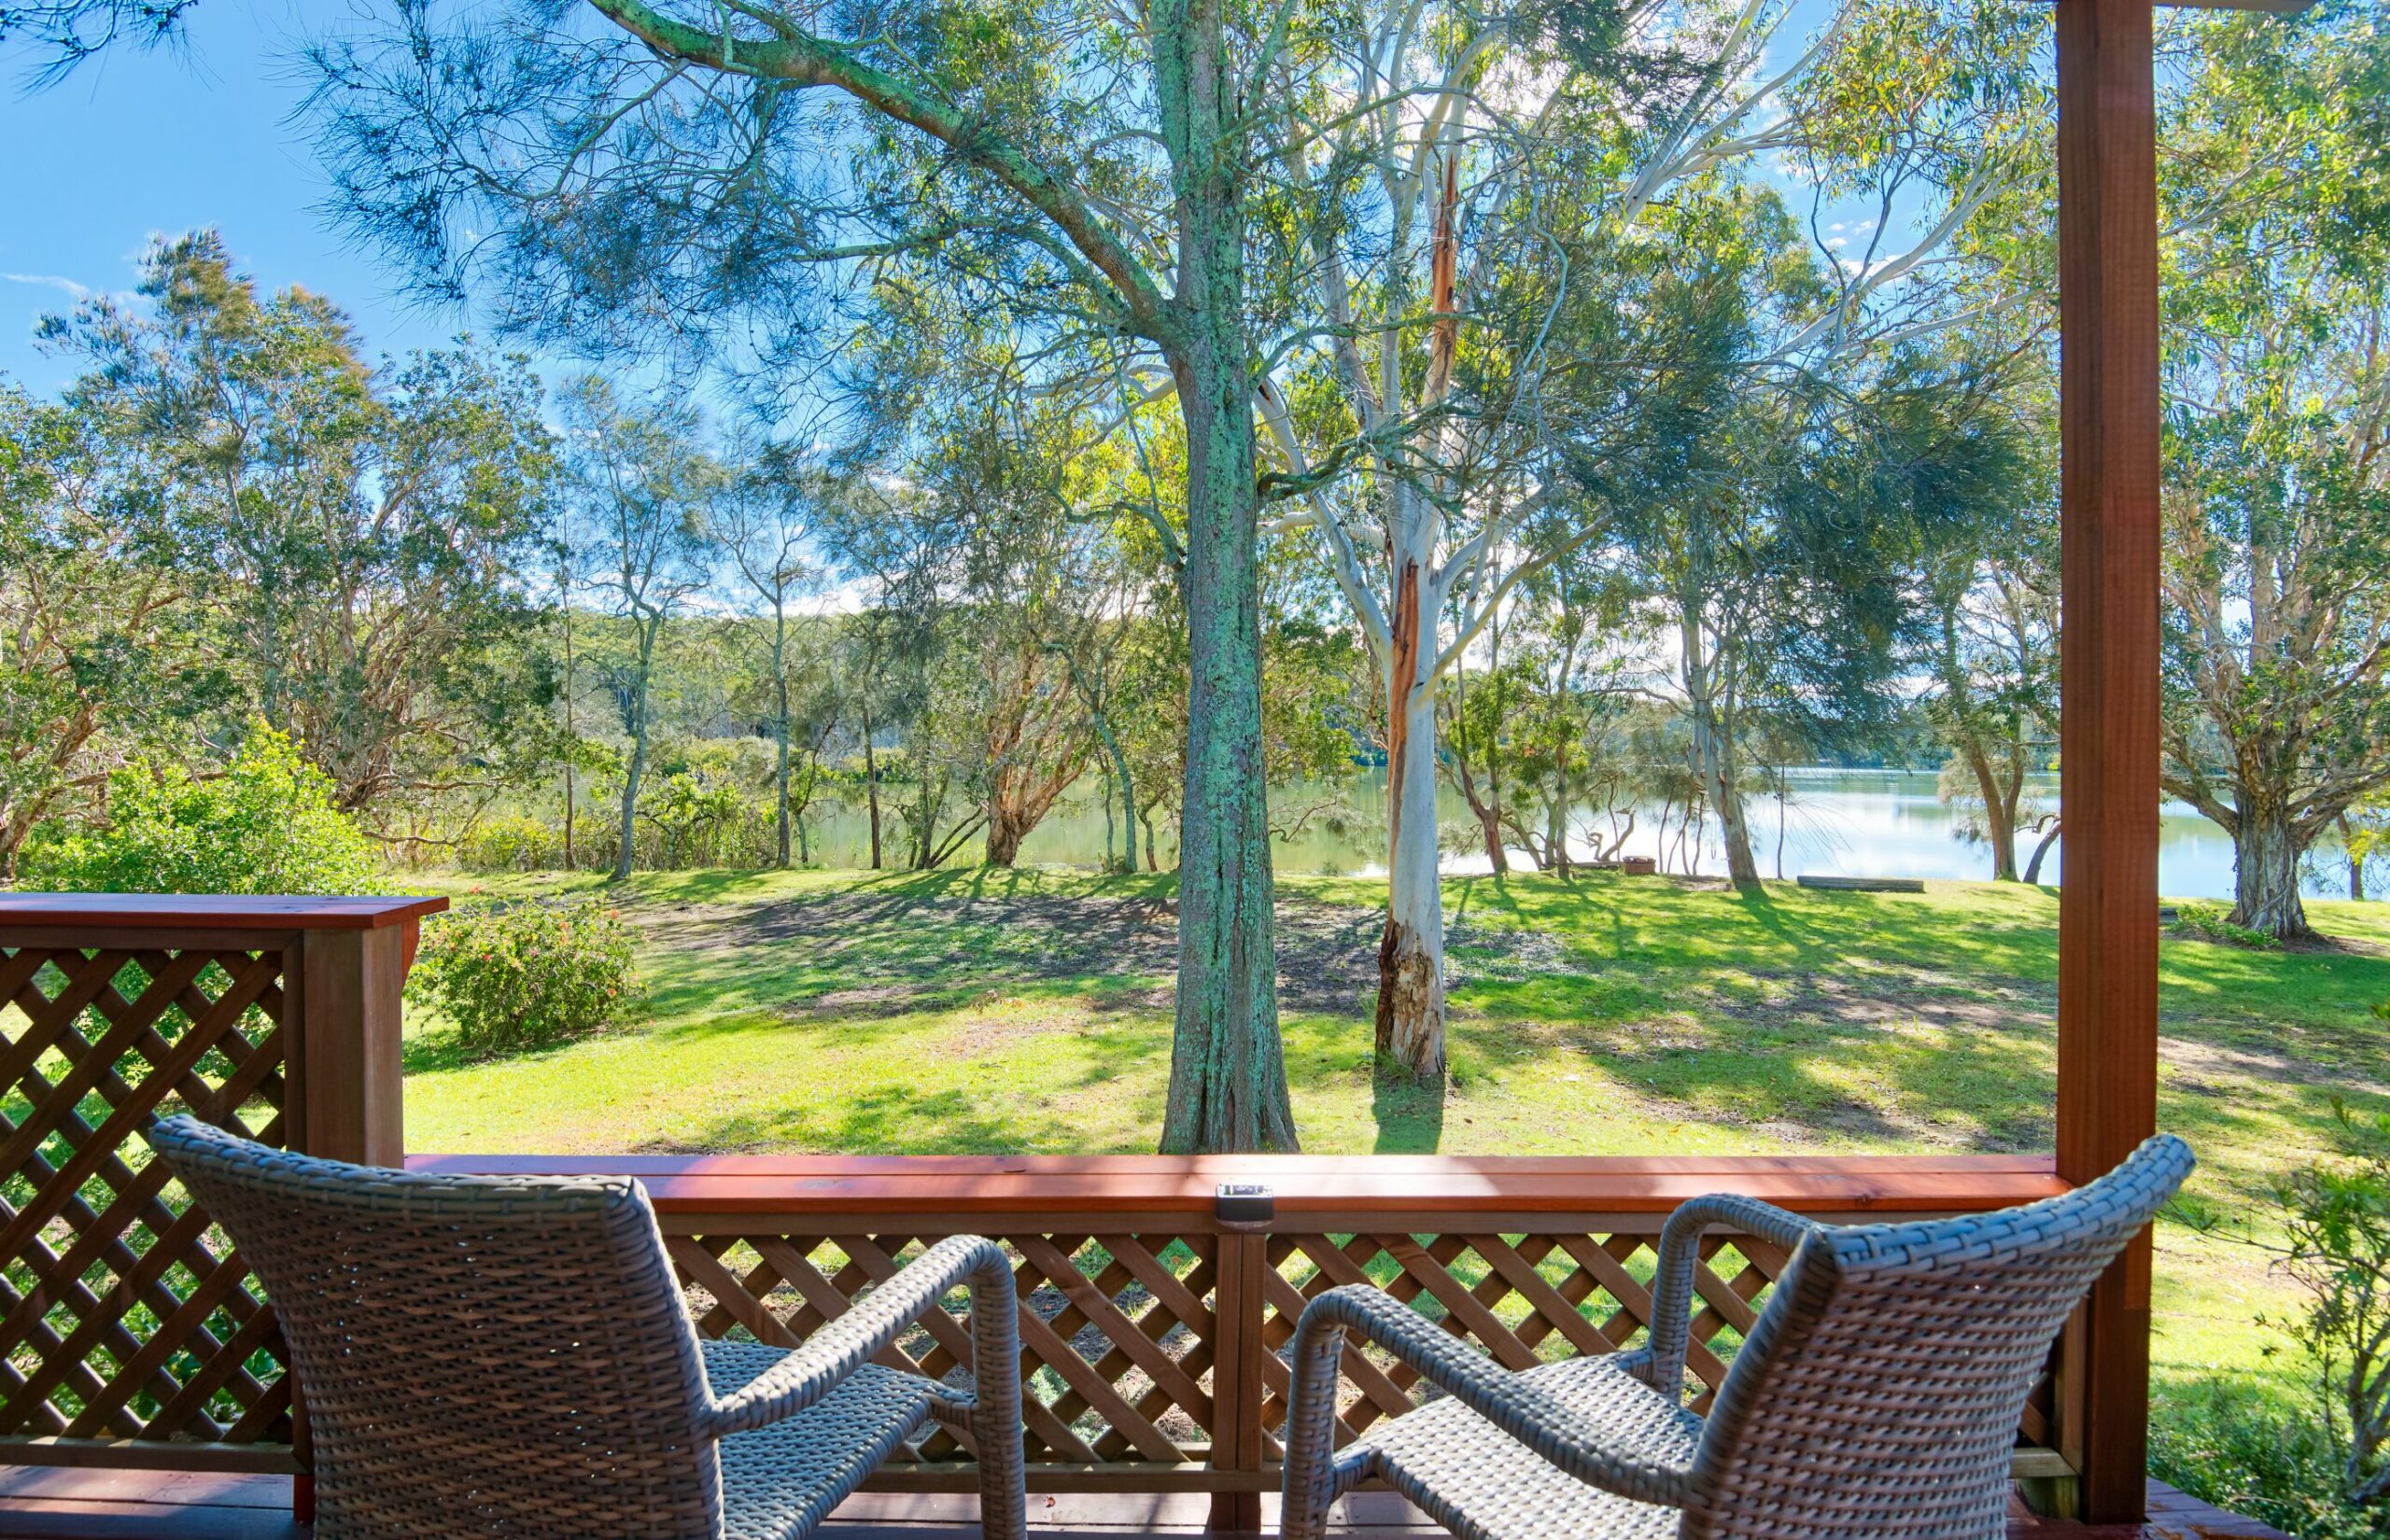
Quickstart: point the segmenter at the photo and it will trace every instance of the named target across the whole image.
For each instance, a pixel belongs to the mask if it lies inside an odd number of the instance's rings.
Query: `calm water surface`
[[[1957,819],[1936,796],[1936,777],[1929,772],[1854,771],[1821,767],[1792,771],[1787,799],[1757,798],[1750,805],[1755,847],[1764,875],[1813,874],[1987,879],[1990,875],[1989,851],[1956,837]],[[1280,871],[1373,876],[1385,873],[1385,800],[1382,773],[1368,773],[1344,782],[1302,785],[1272,794],[1272,824],[1289,825],[1308,811],[1300,830],[1279,839]],[[2160,891],[2170,897],[2230,897],[2233,878],[2232,842],[2222,830],[2182,805],[2168,803],[2161,814]],[[1106,822],[1091,779],[1031,834],[1020,858],[1029,862],[1094,866],[1105,856]],[[835,866],[867,864],[867,823],[859,810],[839,808],[816,822],[814,860]],[[1442,796],[1445,871],[1461,875],[1489,870],[1473,819],[1455,793]],[[1662,851],[1661,809],[1641,808],[1626,853],[1657,857]],[[2311,892],[2345,897],[2345,875],[2331,850],[2319,850]],[[1713,828],[1704,830],[1694,871],[1722,875],[1723,854]],[[1678,871],[1694,840],[1678,841],[1679,818],[1671,816],[1666,836],[1669,869]],[[2062,879],[2063,839],[2044,864],[2044,881]],[[2055,783],[2038,791],[2042,805],[2057,806]],[[2029,859],[2036,835],[2019,840],[2018,865]],[[1171,840],[1164,834],[1162,858],[1171,859]]]

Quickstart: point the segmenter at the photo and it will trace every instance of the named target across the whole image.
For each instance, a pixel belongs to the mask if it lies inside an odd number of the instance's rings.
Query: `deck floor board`
[[[0,1540],[312,1540],[312,1527],[297,1524],[289,1517],[289,1477],[279,1477],[0,1466]],[[1204,1533],[1209,1499],[1200,1494],[1033,1494],[1032,1540],[1143,1540],[1151,1536],[1193,1536]],[[2152,1482],[2150,1524],[2142,1529],[2095,1528],[2033,1517],[2019,1505],[2012,1512],[2008,1540],[2284,1540],[2278,1532],[2197,1502],[2170,1487]],[[827,1540],[977,1540],[974,1500],[966,1496],[865,1492],[850,1500],[831,1520]],[[1362,1492],[1345,1500],[1334,1528],[1349,1540],[1427,1540],[1441,1533],[1399,1498],[1389,1492]],[[1264,1527],[1274,1531],[1274,1499],[1264,1499]]]

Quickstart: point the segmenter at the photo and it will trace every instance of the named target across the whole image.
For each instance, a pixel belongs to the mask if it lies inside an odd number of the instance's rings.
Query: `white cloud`
[[[77,303],[94,298],[93,290],[71,279],[57,275],[0,272],[0,281],[55,288],[62,291]]]

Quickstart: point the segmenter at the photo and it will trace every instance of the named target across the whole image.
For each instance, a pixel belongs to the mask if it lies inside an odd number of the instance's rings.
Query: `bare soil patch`
[[[1177,907],[1172,901],[1137,896],[986,895],[865,891],[793,898],[761,905],[688,905],[667,911],[647,924],[652,939],[677,951],[740,951],[766,945],[812,966],[836,966],[851,983],[804,1001],[803,1010],[850,1015],[897,1015],[965,991],[1096,977],[1163,981],[1138,1001],[1168,1004],[1167,984],[1177,967]],[[1280,1001],[1292,1008],[1349,1015],[1373,1008],[1380,916],[1375,909],[1281,901],[1276,909]]]

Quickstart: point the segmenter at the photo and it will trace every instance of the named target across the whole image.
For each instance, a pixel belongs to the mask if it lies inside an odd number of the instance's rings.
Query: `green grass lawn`
[[[1595,873],[1568,883],[1535,875],[1450,880],[1452,1090],[1444,1099],[1373,1091],[1370,1062],[1379,884],[1303,876],[1281,879],[1282,1016],[1297,1120],[1308,1151],[1629,1154],[2049,1149],[2052,1138],[2057,898],[2038,888],[1936,882],[1919,895],[1821,893],[1772,883],[1760,894]],[[1168,1068],[1174,925],[1166,879],[972,870],[930,874],[646,874],[618,900],[643,929],[651,1013],[640,1027],[550,1052],[489,1063],[462,1060],[435,1020],[411,1024],[407,1112],[410,1149],[457,1151],[1129,1152],[1152,1148]],[[2171,937],[2161,946],[2161,1122],[2200,1152],[2192,1199],[2235,1226],[2265,1227],[2268,1178],[2330,1147],[2331,1099],[2390,1113],[2390,1036],[2368,1007],[2390,997],[2390,904],[2315,903],[2311,914],[2334,946],[2265,953]],[[2263,1364],[2252,1316],[2283,1301],[2258,1253],[2234,1239],[2161,1225],[2157,1349],[2161,1383],[2185,1395],[2241,1385],[2281,1394],[2283,1370]],[[486,883],[492,894],[599,889],[595,879],[522,878]]]

